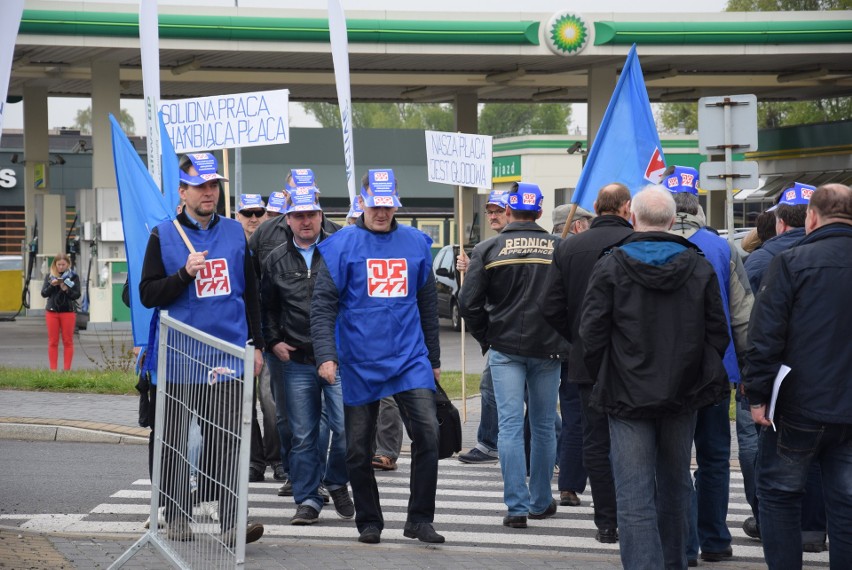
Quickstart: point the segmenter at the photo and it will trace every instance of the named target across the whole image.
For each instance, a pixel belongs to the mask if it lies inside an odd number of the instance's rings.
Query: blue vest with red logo
[[[220,217],[218,222],[206,231],[187,230],[186,233],[198,253],[207,250],[206,266],[174,301],[158,308],[168,311],[169,316],[217,338],[242,348],[248,340],[248,328],[244,298],[245,286],[245,235],[238,221]],[[174,358],[168,362],[169,371],[177,367],[177,373],[167,373],[170,381],[181,383],[207,382],[212,369],[223,368],[237,375],[242,375],[243,361],[215,350],[206,349],[199,343],[193,342],[180,350],[188,354],[181,356],[176,352],[169,352]],[[157,226],[163,263],[167,275],[172,275],[185,265],[189,251],[172,223],[166,222]]]
[[[733,339],[730,322],[729,293],[731,252],[730,247],[726,240],[704,228],[701,228],[687,239],[699,247],[713,267],[719,283],[728,329],[729,338]],[[731,383],[740,383],[740,373],[733,340],[731,339],[722,360]]]
[[[424,339],[416,293],[431,279],[431,239],[421,231],[401,224],[389,233],[374,233],[356,226],[347,226],[317,244],[339,294],[338,315],[336,323],[336,340],[344,404],[353,406],[366,404],[403,391],[421,388],[435,390],[435,382]]]

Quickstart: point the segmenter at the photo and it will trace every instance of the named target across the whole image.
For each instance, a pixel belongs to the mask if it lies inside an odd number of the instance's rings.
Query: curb
[[[0,439],[70,442],[130,444],[139,445],[147,445],[149,429],[141,428],[134,428],[126,426],[71,420],[61,420],[34,418],[0,417]]]

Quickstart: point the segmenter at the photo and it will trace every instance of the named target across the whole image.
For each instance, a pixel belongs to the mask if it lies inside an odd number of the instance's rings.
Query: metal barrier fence
[[[175,566],[182,568],[242,568],[244,564],[247,518],[249,462],[254,350],[250,345],[239,347],[220,340],[170,317],[165,310],[160,316],[154,456],[151,486],[150,522],[148,531],[110,567],[119,568],[146,544],[150,544]]]

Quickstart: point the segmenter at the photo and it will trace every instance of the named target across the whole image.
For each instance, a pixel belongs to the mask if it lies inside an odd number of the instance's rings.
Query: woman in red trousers
[[[73,357],[73,336],[76,319],[76,301],[81,295],[80,279],[78,275],[71,270],[69,258],[65,253],[59,253],[54,258],[42,289],[41,296],[47,299],[45,316],[48,333],[48,351],[50,370],[56,370],[58,363],[58,351],[60,332],[63,342],[64,370],[70,370]]]

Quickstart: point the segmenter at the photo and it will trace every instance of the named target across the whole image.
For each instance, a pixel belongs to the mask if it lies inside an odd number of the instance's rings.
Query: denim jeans
[[[593,502],[595,526],[599,529],[617,529],[617,505],[615,487],[610,456],[610,436],[608,419],[607,415],[589,406],[593,388],[593,384],[579,384],[578,388],[582,405],[581,409],[583,425],[583,464],[588,474]]]
[[[374,455],[381,455],[396,460],[398,459],[401,451],[403,436],[403,428],[402,421],[398,406],[392,396],[381,399],[378,416],[377,433],[375,441]]]
[[[341,432],[344,428],[342,394],[339,375],[334,384],[329,384],[318,376],[315,365],[291,361],[282,363],[284,367],[288,420],[293,434],[290,455],[290,475],[293,485],[293,494],[296,504],[308,504],[319,512],[323,506],[323,500],[317,491],[325,472],[326,486],[331,490],[344,486],[348,480],[345,461],[345,448],[332,449],[327,456],[328,466],[326,470],[326,453],[319,446],[319,433],[324,399],[329,426],[332,431]]]
[[[802,567],[801,525],[802,502],[812,463],[817,462],[821,469],[830,544],[829,558],[832,569],[852,568],[852,482],[852,424],[826,424],[799,415],[776,411],[775,427],[778,431],[764,427],[760,435],[756,470],[757,480],[757,492],[760,503],[760,522],[765,558],[770,570]]]
[[[759,509],[756,492],[755,465],[757,455],[759,426],[752,420],[748,399],[738,392],[736,397],[737,401],[736,410],[736,424],[738,444],[738,457],[744,484],[744,491],[747,501],[751,507],[753,515],[757,518],[759,514]]]
[[[272,353],[265,353],[266,364],[269,368],[270,372],[270,384],[273,397],[275,404],[277,420],[277,428],[280,445],[280,462],[285,472],[289,473],[290,469],[289,460],[290,451],[292,444],[292,433],[288,421],[286,399],[284,368],[285,363]]]
[[[477,433],[477,448],[484,453],[491,455],[497,454],[497,444],[499,429],[498,425],[497,410],[494,394],[492,375],[490,367],[487,363],[481,375],[480,387],[481,403],[481,409],[480,422]]]
[[[696,454],[697,469],[695,473],[695,484],[690,505],[690,532],[687,554],[688,559],[697,559],[699,548],[703,552],[724,552],[731,544],[731,535],[726,522],[727,517],[730,481],[730,454],[731,442],[729,413],[730,394],[722,402],[700,409],[697,414],[694,439]]]
[[[583,436],[581,414],[581,402],[578,388],[576,384],[569,383],[563,372],[559,390],[559,394],[561,417],[561,431],[558,441],[558,462],[559,468],[558,487],[559,491],[568,490],[578,493],[582,493],[586,487],[587,474],[582,462]],[[565,370],[567,363],[563,363],[562,369]]]
[[[554,426],[559,385],[560,365],[559,360],[543,359],[507,354],[491,349],[488,360],[492,375],[499,425],[498,448],[504,484],[504,501],[508,509],[508,514],[513,516],[544,512],[553,501],[550,483],[556,458],[556,440]],[[526,464],[524,446],[524,401],[525,389],[527,393],[531,436],[529,486],[526,480]]]
[[[656,419],[629,419],[609,416],[612,464],[618,504],[618,523],[621,560],[625,569],[681,569],[687,567],[686,551],[688,532],[688,515],[692,486],[690,471],[691,450],[696,418],[695,411]]]
[[[433,522],[434,517],[438,470],[438,445],[439,435],[434,392],[427,389],[414,389],[395,394],[394,396],[408,434],[412,441],[412,460],[410,480],[410,492],[407,511],[407,522],[418,523]],[[384,525],[374,471],[371,463],[373,444],[377,429],[377,420],[380,400],[359,406],[344,405],[345,428],[347,447],[346,464],[348,469],[356,512],[356,525],[359,533],[370,525],[382,530]]]

